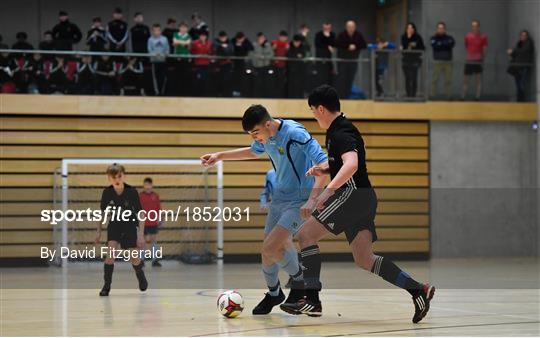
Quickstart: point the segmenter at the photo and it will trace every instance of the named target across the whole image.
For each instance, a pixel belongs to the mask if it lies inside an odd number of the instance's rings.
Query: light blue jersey
[[[280,118],[281,123],[276,135],[270,138],[265,144],[255,141],[252,142],[251,149],[253,153],[260,155],[266,152],[271,160],[276,173],[275,183],[272,193],[272,204],[283,202],[302,202],[308,199],[314,183],[314,178],[305,176],[306,171],[315,164],[319,164],[327,160],[327,156],[323,151],[319,144],[309,133],[302,124],[292,120],[281,120]]]
[[[272,200],[269,206],[264,230],[266,234],[272,231],[278,224],[287,230],[294,236],[299,230],[302,223],[300,209],[309,197],[314,183],[314,178],[305,176],[306,171],[315,164],[327,161],[327,157],[319,144],[300,123],[292,120],[280,120],[281,124],[275,136],[270,138],[265,144],[255,141],[251,145],[252,152],[259,155],[267,153],[273,165],[275,172],[274,181],[272,185]]]

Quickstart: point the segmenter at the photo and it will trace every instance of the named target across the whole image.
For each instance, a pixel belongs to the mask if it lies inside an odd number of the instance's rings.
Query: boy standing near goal
[[[131,251],[130,256],[130,261],[136,274],[140,291],[146,291],[148,284],[143,269],[143,263],[138,257],[139,249],[144,248],[145,243],[144,238],[144,222],[137,221],[137,213],[141,210],[141,206],[138,193],[135,188],[124,182],[125,173],[125,169],[122,165],[114,164],[108,167],[107,172],[108,179],[111,185],[103,190],[100,208],[103,213],[108,207],[115,208],[116,212],[127,210],[131,210],[131,215],[127,221],[121,220],[115,217],[109,221],[107,228],[107,245],[109,249],[109,254],[104,262],[104,284],[99,296],[108,296],[110,292],[115,259],[111,254],[120,245],[122,249]],[[96,244],[101,243],[101,221],[97,227],[97,232],[95,240]]]
[[[318,143],[301,124],[292,120],[273,119],[263,105],[253,105],[246,110],[242,119],[242,127],[253,139],[252,146],[233,150],[203,155],[201,161],[203,166],[210,166],[221,160],[236,160],[257,159],[262,153],[267,153],[276,172],[276,181],[272,191],[272,200],[269,206],[265,227],[265,236],[262,248],[262,270],[269,290],[262,301],[252,310],[254,315],[269,314],[274,306],[281,304],[285,299],[278,277],[280,267],[293,279],[290,292],[286,302],[295,303],[304,297],[304,284],[301,265],[299,265],[297,252],[291,238],[297,233],[302,223],[302,217],[308,217],[314,208],[315,199],[325,184],[326,177],[309,177],[304,174],[313,165],[326,165],[328,159]]]
[[[370,183],[366,167],[364,142],[358,130],[340,111],[340,102],[336,90],[328,85],[322,85],[314,90],[309,96],[308,103],[320,127],[326,130],[326,144],[329,161],[329,166],[314,166],[307,171],[307,175],[322,176],[330,174],[332,180],[317,198],[316,209],[311,216],[303,225],[297,236],[300,245],[306,292],[306,298],[294,303],[281,304],[281,309],[292,314],[304,314],[317,317],[322,315],[322,308],[318,293],[322,287],[320,280],[321,258],[317,242],[330,233],[337,235],[344,232],[351,248],[356,265],[377,275],[410,293],[415,307],[415,311],[412,321],[416,323],[423,319],[429,310],[430,302],[436,289],[432,286],[417,282],[388,259],[374,254],[372,244],[377,238],[374,221],[377,205],[377,197]]]
[[[139,194],[139,198],[143,209],[145,210],[147,218],[145,222],[144,232],[146,243],[150,244],[153,254],[158,250],[157,243],[157,235],[161,226],[161,220],[152,220],[148,218],[155,218],[153,214],[149,216],[149,212],[154,211],[158,217],[161,209],[160,198],[153,188],[153,181],[151,177],[146,177],[143,182],[143,190]],[[161,267],[161,264],[156,257],[152,257],[152,266],[157,267]]]

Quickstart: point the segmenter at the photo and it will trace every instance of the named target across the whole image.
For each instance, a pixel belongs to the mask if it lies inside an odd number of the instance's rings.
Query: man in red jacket
[[[146,243],[151,244],[153,253],[158,249],[157,244],[157,236],[161,223],[159,219],[159,211],[161,210],[160,197],[153,189],[153,183],[152,178],[148,177],[144,179],[143,186],[143,191],[139,192],[139,197],[142,208],[146,213],[146,218],[144,232]],[[155,256],[152,260],[152,266],[161,267],[161,265]]]

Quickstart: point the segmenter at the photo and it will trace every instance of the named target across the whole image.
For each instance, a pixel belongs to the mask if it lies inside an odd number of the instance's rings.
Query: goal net
[[[155,219],[157,216],[161,222],[157,239],[157,248],[162,249],[163,260],[179,260],[189,263],[208,263],[222,259],[223,237],[223,224],[220,218],[203,217],[203,210],[223,209],[223,167],[221,161],[214,167],[206,169],[202,168],[199,160],[191,159],[63,159],[61,168],[56,169],[53,188],[53,209],[62,211],[62,219],[53,224],[53,233],[55,248],[60,253],[62,247],[71,250],[82,250],[96,253],[96,257],[83,257],[76,253],[68,255],[68,251],[64,248],[65,257],[57,256],[56,264],[64,266],[69,262],[101,259],[100,248],[107,245],[107,223],[102,225],[101,244],[95,244],[96,230],[99,222],[91,219],[86,210],[100,210],[100,202],[103,189],[111,184],[107,180],[106,170],[109,165],[116,163],[124,166],[126,170],[125,183],[135,187],[140,194],[143,190],[143,180],[148,177],[153,180],[153,189],[160,197],[161,209],[159,213],[149,213],[144,216]],[[151,250],[151,245],[147,244],[145,250]]]

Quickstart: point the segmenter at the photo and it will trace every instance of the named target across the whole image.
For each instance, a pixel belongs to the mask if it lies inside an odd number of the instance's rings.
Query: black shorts
[[[137,248],[137,233],[138,229],[136,225],[130,224],[109,224],[107,229],[108,237],[107,241],[115,241],[120,243],[122,249]]]
[[[146,226],[145,225],[144,232],[145,235],[158,234],[159,230],[159,229],[157,225],[155,226]]]
[[[344,232],[349,243],[351,243],[359,232],[363,230],[369,230],[372,234],[372,238],[373,242],[377,240],[377,236],[374,222],[377,206],[377,197],[373,188],[359,188],[361,189],[344,188],[337,191],[326,203],[326,207],[321,211],[315,210],[312,215],[330,232],[336,235]]]
[[[465,66],[464,71],[465,75],[469,75],[482,73],[483,71],[483,69],[482,64],[478,63],[470,64],[472,63],[466,63]]]

